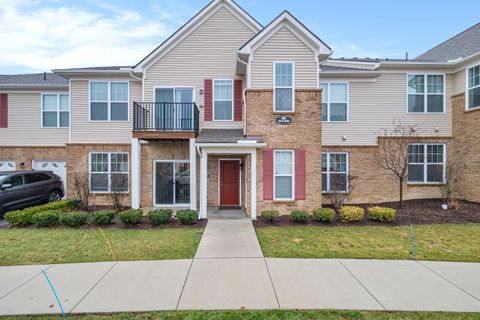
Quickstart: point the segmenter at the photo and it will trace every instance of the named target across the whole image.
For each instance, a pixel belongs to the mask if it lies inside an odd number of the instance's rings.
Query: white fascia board
[[[196,143],[195,145],[196,147],[207,148],[257,148],[264,148],[268,145],[265,143]]]
[[[260,32],[243,47],[239,50],[239,54],[244,54],[249,55],[257,46],[265,41],[273,34],[278,30],[279,26],[288,25],[287,22],[294,26],[301,33],[300,38],[304,37],[315,46],[317,56],[322,55],[331,55],[333,51],[329,48],[321,41],[309,30],[303,25],[296,20],[289,12],[285,11]],[[305,39],[304,42],[311,47],[311,45]],[[298,32],[295,32],[297,35],[298,37]]]

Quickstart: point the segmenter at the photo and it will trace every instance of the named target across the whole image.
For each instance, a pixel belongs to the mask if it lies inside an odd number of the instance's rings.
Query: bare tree
[[[111,183],[111,190],[110,194],[112,202],[112,205],[115,211],[120,212],[123,206],[123,201],[127,194],[126,192],[128,189],[128,175],[119,173],[115,174],[116,173],[110,175]]]
[[[408,168],[409,144],[413,142],[416,134],[416,126],[412,125],[405,125],[401,122],[393,121],[393,127],[389,129],[383,129],[379,137],[384,139],[379,140],[377,152],[374,160],[377,165],[383,169],[389,171],[399,185],[399,203],[400,209],[403,205],[403,186],[408,177]]]
[[[80,201],[80,208],[83,210],[88,210],[90,197],[91,191],[90,193],[89,177],[87,173],[76,173],[73,177],[73,192],[75,199]]]
[[[349,175],[345,176],[345,174],[338,174],[332,173],[330,176],[330,190],[327,197],[329,198],[331,204],[337,209],[344,205],[346,199],[349,195],[351,193],[355,190],[357,184],[356,183],[358,177],[354,175]]]
[[[447,162],[445,170],[445,184],[440,185],[440,189],[443,203],[447,204],[449,209],[457,209],[458,205],[457,196],[458,184],[462,175],[461,172],[461,167],[457,163],[451,162]]]

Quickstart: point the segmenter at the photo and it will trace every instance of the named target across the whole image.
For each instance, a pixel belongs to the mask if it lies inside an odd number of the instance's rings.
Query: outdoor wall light
[[[203,96],[204,92],[204,90],[203,89],[199,89],[199,95]]]

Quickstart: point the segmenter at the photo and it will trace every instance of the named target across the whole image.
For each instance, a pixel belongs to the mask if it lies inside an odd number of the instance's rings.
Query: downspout
[[[246,92],[247,89],[244,89],[242,94],[243,98],[243,134],[245,138],[246,136],[246,115],[247,115],[246,111],[247,107]],[[246,77],[248,69],[248,65],[247,63],[243,61],[237,56],[237,61],[245,65],[246,69],[245,75],[245,79],[248,77]]]

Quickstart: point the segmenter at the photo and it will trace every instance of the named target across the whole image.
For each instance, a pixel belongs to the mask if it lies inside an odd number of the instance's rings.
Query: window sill
[[[113,193],[111,192],[92,192],[91,190],[90,195],[93,196],[109,196]],[[123,195],[128,196],[130,195],[130,192],[122,192]]]
[[[471,109],[466,109],[464,113],[468,113],[473,112],[480,111],[480,105],[479,107],[469,108]]]
[[[430,183],[426,182],[428,183],[407,183],[407,186],[410,187],[440,187],[445,185],[445,183]]]
[[[273,203],[276,204],[281,204],[292,205],[296,204],[296,200],[274,200]]]

